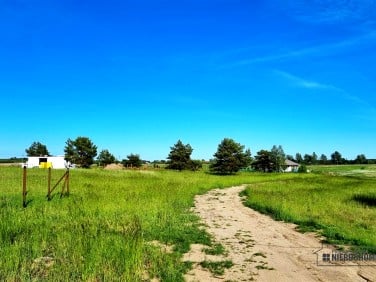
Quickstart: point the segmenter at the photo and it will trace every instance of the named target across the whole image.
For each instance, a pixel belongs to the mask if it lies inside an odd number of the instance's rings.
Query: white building
[[[38,157],[28,157],[28,159],[26,163],[21,165],[28,167],[26,168],[32,168],[36,167],[43,168],[50,168],[48,167],[59,169],[63,169],[71,166],[70,162],[65,161],[64,156],[42,156]]]
[[[297,172],[299,167],[299,164],[287,159],[285,161],[284,172]]]

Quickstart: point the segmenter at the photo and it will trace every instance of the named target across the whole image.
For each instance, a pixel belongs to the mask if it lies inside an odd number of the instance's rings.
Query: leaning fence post
[[[69,168],[67,168],[66,177],[66,193],[68,197],[70,192],[69,189],[69,183],[70,173]]]
[[[64,194],[66,183],[66,174],[65,172],[62,178],[63,180],[64,178],[64,182],[63,183],[61,192],[60,197],[61,199],[64,195]]]
[[[23,167],[23,188],[22,192],[23,200],[23,207],[25,208],[27,206],[26,197],[27,192],[26,189],[26,185],[27,169],[25,164]]]

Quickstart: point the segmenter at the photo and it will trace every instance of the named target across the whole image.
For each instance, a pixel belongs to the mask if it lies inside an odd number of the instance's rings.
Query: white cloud
[[[283,78],[287,80],[292,86],[310,89],[329,89],[337,91],[343,91],[343,90],[334,86],[313,81],[312,81],[299,77],[287,72],[279,70],[274,70],[274,73]]]
[[[349,38],[341,41],[318,45],[297,49],[291,50],[284,52],[272,54],[268,54],[263,56],[259,56],[247,59],[240,60],[236,62],[231,65],[232,67],[246,65],[250,65],[260,63],[283,61],[304,57],[313,56],[319,57],[338,53],[338,51],[348,48],[350,48],[364,44],[368,44],[376,40],[376,31],[371,31],[367,33],[360,36]]]
[[[367,101],[340,88],[333,85],[322,83],[316,81],[308,80],[306,79],[281,70],[273,70],[273,73],[282,78],[286,80],[290,85],[294,87],[298,87],[308,89],[313,89],[330,90],[332,91],[325,94],[331,93],[340,99],[349,101],[355,105],[362,110],[363,115],[361,117],[359,114],[358,118],[369,121],[375,122],[376,112],[376,108]]]
[[[287,4],[285,0],[281,5],[291,16],[300,21],[312,24],[339,24],[353,22],[365,22],[374,19],[374,12],[376,8],[376,0],[359,0],[355,1],[333,0],[316,0],[312,1],[298,0],[287,1]]]

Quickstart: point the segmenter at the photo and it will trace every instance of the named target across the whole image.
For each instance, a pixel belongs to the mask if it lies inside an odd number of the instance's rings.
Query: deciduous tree
[[[316,153],[314,152],[313,151],[312,156],[311,163],[315,165],[316,164],[318,163],[318,157]]]
[[[301,154],[300,153],[296,153],[295,159],[297,163],[302,163],[303,162],[303,158]]]
[[[283,171],[283,168],[285,164],[286,157],[283,149],[281,145],[278,146],[274,145],[271,150],[270,153],[270,157],[273,164],[274,170],[274,171],[279,172]]]

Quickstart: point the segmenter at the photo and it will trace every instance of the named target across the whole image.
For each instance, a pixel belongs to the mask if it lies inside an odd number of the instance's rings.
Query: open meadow
[[[341,166],[310,166],[311,173],[301,177],[296,177],[289,179],[275,179],[275,181],[261,182],[249,185],[248,189],[243,194],[247,196],[246,205],[263,213],[269,214],[275,219],[298,224],[301,231],[308,231],[315,230],[326,237],[327,242],[337,244],[350,244],[366,251],[376,253],[376,165],[345,165]]]
[[[190,244],[198,243],[210,246],[214,243],[191,210],[195,195],[204,193],[214,188],[222,188],[243,184],[250,184],[245,193],[248,197],[246,204],[264,212],[271,213],[275,218],[296,222],[302,225],[302,229],[318,229],[331,240],[361,245],[372,251],[376,250],[375,201],[376,177],[361,174],[341,176],[337,173],[283,174],[264,174],[245,172],[229,176],[214,176],[203,171],[193,172],[179,172],[164,170],[111,170],[95,169],[87,170],[77,169],[71,170],[70,186],[71,196],[60,198],[58,189],[51,201],[46,201],[47,187],[47,169],[28,169],[27,189],[28,207],[22,208],[22,169],[18,167],[0,167],[0,281],[54,280],[89,281],[119,280],[124,281],[145,281],[155,278],[165,281],[183,281],[183,275],[190,267],[189,263],[181,261],[183,254],[189,251]],[[63,175],[64,170],[52,170],[53,184]],[[368,166],[367,170],[373,171],[375,167]]]

